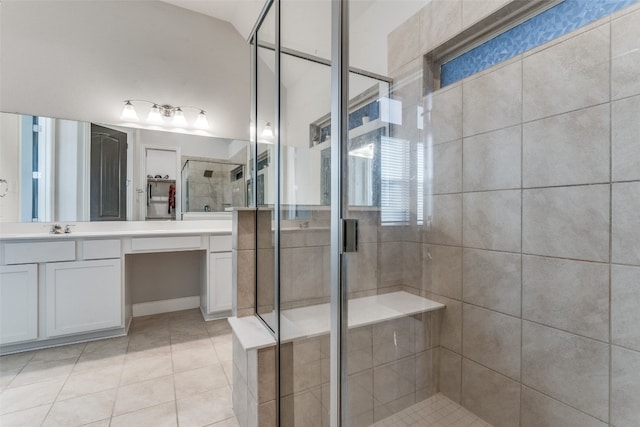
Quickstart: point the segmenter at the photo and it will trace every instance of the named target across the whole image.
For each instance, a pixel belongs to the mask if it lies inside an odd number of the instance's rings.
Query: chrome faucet
[[[70,234],[71,232],[71,227],[76,226],[74,225],[67,224],[66,226],[65,224],[64,233],[66,234]]]
[[[62,226],[59,224],[55,223],[50,226],[50,234],[61,234],[63,231]]]

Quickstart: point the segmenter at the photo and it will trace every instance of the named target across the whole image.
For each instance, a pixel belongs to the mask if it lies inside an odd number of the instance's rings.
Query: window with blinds
[[[410,145],[409,141],[387,137],[382,137],[380,142],[381,148],[381,171],[380,175],[381,181],[381,220],[382,224],[404,224],[409,223],[410,201]]]

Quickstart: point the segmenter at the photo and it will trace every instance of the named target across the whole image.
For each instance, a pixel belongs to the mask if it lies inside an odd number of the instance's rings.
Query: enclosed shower
[[[269,1],[252,35],[252,159],[247,184],[255,211],[238,214],[238,289],[251,277],[251,292],[238,292],[237,318],[254,315],[269,329],[274,342],[234,359],[234,406],[240,425],[325,426],[569,426],[640,426],[640,314],[640,6],[633,0],[498,1],[436,0],[429,2],[341,1]]]

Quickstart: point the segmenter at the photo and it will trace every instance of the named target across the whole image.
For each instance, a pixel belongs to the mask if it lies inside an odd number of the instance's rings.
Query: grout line
[[[523,398],[523,386],[522,371],[524,364],[524,324],[523,320],[524,306],[524,284],[523,267],[524,259],[523,255],[524,235],[524,169],[524,67],[524,57],[521,60],[521,103],[520,146],[521,155],[520,158],[520,214],[520,312],[519,316],[520,320],[520,359],[519,376],[520,388],[519,405],[518,412],[519,414],[518,421],[521,427],[523,422],[522,416]]]
[[[607,408],[609,425],[611,423],[612,407],[612,344],[613,339],[612,332],[612,271],[612,247],[613,241],[612,237],[613,207],[613,123],[612,101],[613,59],[612,22],[610,14],[609,17],[609,74],[609,163],[609,235],[609,266],[608,277],[609,281],[608,322],[608,341],[609,339],[608,349],[608,404]]]

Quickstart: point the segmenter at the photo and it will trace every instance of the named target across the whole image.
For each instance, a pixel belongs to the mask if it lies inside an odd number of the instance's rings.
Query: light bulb
[[[148,115],[147,120],[152,123],[162,123],[162,115],[159,107],[157,104],[153,104],[152,108],[150,110]]]
[[[195,125],[197,127],[201,129],[208,129],[209,125],[206,114],[204,110],[201,110],[196,120]]]
[[[173,125],[179,127],[183,127],[187,125],[187,122],[183,112],[182,111],[180,107],[176,107],[175,111],[174,112],[174,116],[172,121]]]
[[[130,101],[126,100],[125,103],[121,116],[122,121],[123,120],[130,121],[136,121],[138,120],[138,116],[133,106]]]
[[[272,129],[271,126],[270,122],[267,122],[262,132],[262,137],[266,139],[272,139],[274,138],[274,134]]]

